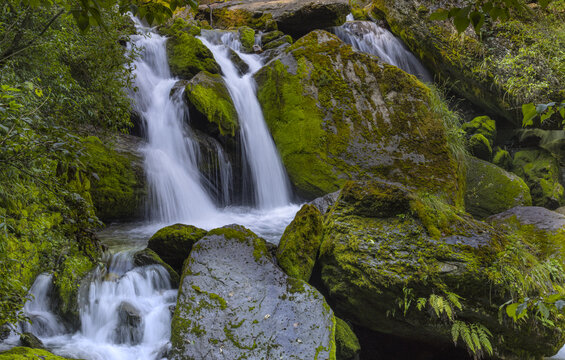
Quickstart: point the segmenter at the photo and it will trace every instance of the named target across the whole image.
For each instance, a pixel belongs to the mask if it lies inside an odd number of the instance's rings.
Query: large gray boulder
[[[542,207],[530,206],[519,206],[488,218],[487,220],[492,223],[497,223],[513,221],[517,222],[521,226],[534,226],[537,230],[552,233],[562,233],[565,237],[565,215],[547,209]]]
[[[303,281],[288,277],[275,264],[267,249],[265,241],[241,226],[232,225],[212,230],[194,246],[185,266],[172,326],[170,360],[193,359],[335,359],[335,317],[321,294]]]

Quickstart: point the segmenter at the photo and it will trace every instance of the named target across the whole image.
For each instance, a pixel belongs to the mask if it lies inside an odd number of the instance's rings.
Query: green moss
[[[246,52],[251,52],[253,51],[253,47],[255,43],[255,31],[249,27],[247,26],[243,26],[238,29],[240,41],[242,45],[243,50]]]
[[[276,30],[275,31],[271,31],[263,34],[261,36],[261,43],[264,45],[272,41],[280,38],[286,35],[283,32]]]
[[[183,32],[187,33],[193,36],[199,36],[201,33],[201,29],[194,23],[192,23],[178,16],[171,25],[162,27],[158,30],[163,34],[169,36],[176,36],[178,33]]]
[[[492,148],[487,138],[481,134],[473,134],[469,140],[469,147],[470,153],[478,158],[489,161],[492,156]]]
[[[234,239],[240,242],[245,243],[250,243],[253,247],[253,255],[256,262],[261,263],[268,261],[269,256],[269,252],[267,248],[265,240],[259,237],[251,231],[242,226],[238,225],[231,225],[233,226],[228,226],[211,230],[208,234],[210,236],[214,235],[223,236],[227,238]]]
[[[401,37],[411,50],[419,56],[429,68],[433,69],[439,79],[459,84],[452,90],[476,104],[486,111],[520,124],[521,120],[520,105],[527,102],[546,103],[550,98],[558,102],[564,97],[560,93],[564,87],[564,70],[562,66],[565,54],[557,50],[565,46],[564,17],[560,10],[539,7],[524,13],[519,11],[512,12],[509,19],[483,24],[481,37],[476,36],[471,30],[459,35],[450,21],[431,21],[429,16],[434,10],[418,11],[424,6],[429,9],[434,9],[436,5],[430,0],[416,3],[405,0],[392,2],[383,0],[374,1],[377,8],[385,14],[388,23],[395,34]]]
[[[193,105],[199,112],[205,115],[209,122],[217,124],[220,135],[235,136],[235,132],[239,127],[237,112],[230,95],[221,76],[217,74],[211,74],[205,71],[197,74],[186,86],[185,95],[189,103]]]
[[[200,40],[189,34],[182,31],[179,31],[167,41],[167,53],[169,60],[169,65],[172,73],[175,75],[185,79],[190,79],[201,71],[206,71],[213,74],[220,74],[220,68],[214,59],[213,55],[210,51]]]
[[[192,285],[193,290],[200,294],[204,294],[214,301],[218,304],[221,310],[225,310],[227,307],[227,302],[220,296],[216,294],[207,292],[200,289],[198,286]]]
[[[81,280],[85,277],[88,272],[94,268],[96,264],[89,258],[81,254],[77,254],[67,257],[63,262],[61,268],[54,275],[54,283],[57,293],[59,311],[67,318],[78,318],[79,314],[78,303],[78,295],[81,284]]]
[[[361,348],[357,337],[346,322],[341,319],[336,317],[336,329],[335,333],[336,351],[336,358],[339,360],[354,360],[359,353]]]
[[[477,159],[471,158],[468,163],[467,180],[465,199],[466,210],[473,215],[482,218],[502,212],[516,206],[531,206],[532,201],[529,189],[525,182],[521,178],[502,169],[490,163]]]
[[[189,255],[191,250],[195,243],[208,233],[204,230],[200,229],[193,226],[181,224],[175,224],[161,229],[154,234],[150,239],[147,247],[152,250],[164,261],[168,264],[176,271],[180,273],[184,261]]]
[[[308,281],[310,278],[317,256],[321,240],[323,229],[322,225],[323,219],[322,215],[316,207],[307,204],[302,207],[291,223],[286,229],[280,240],[276,255],[278,262],[281,267],[289,276]]]
[[[134,164],[140,161],[138,157],[130,153],[119,153],[108,145],[102,143],[100,139],[92,135],[83,140],[85,153],[82,158],[87,167],[90,177],[89,185],[92,201],[96,209],[96,214],[102,221],[125,220],[132,219],[139,215],[140,209],[146,193],[144,175],[141,170],[136,168]]]
[[[0,360],[67,360],[67,358],[60,357],[53,354],[45,350],[38,349],[34,349],[23,347],[15,347],[8,351],[0,353]]]
[[[225,333],[227,339],[231,341],[237,348],[242,349],[249,350],[253,350],[258,347],[257,346],[256,342],[254,339],[252,345],[246,345],[242,343],[240,339],[239,340],[233,332],[232,328],[227,325],[224,328],[224,335]]]
[[[495,152],[492,162],[499,167],[507,171],[511,171],[512,169],[512,164],[513,160],[512,157],[507,150],[502,149],[498,148]]]
[[[487,116],[480,116],[475,118],[471,121],[463,124],[462,128],[466,133],[469,137],[476,134],[480,134],[484,136],[488,140],[490,145],[493,146],[496,139],[496,122]]]
[[[513,172],[522,177],[530,189],[533,205],[546,207],[550,209],[554,209],[565,204],[564,188],[559,181],[560,176],[557,161],[550,153],[542,150],[523,150],[515,153],[513,163]]]
[[[269,42],[265,43],[263,47],[264,50],[274,49],[279,47],[285,44],[292,44],[293,40],[291,36],[289,35],[285,35]]]
[[[215,29],[231,29],[246,26],[256,30],[267,31],[277,30],[277,23],[272,19],[272,15],[266,12],[257,16],[252,12],[242,9],[231,10],[224,8],[215,8],[212,13],[213,24]],[[206,20],[210,19],[210,10],[207,8],[199,10],[198,18]]]
[[[381,64],[372,57],[355,52],[335,36],[322,31],[314,31],[295,42],[281,59],[271,63],[257,73],[258,95],[265,117],[290,178],[300,194],[306,197],[313,197],[336,191],[347,179],[384,178],[418,187],[432,188],[447,195],[455,203],[460,203],[455,163],[448,147],[444,128],[439,116],[430,109],[431,94],[428,88],[396,67]]]

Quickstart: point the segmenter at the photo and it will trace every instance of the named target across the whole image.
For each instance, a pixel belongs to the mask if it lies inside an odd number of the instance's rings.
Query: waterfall
[[[178,79],[173,78],[170,73],[165,47],[166,39],[158,34],[144,30],[138,22],[138,31],[144,33],[132,37],[131,41],[141,52],[141,57],[134,63],[135,85],[138,91],[132,92],[134,108],[142,117],[148,142],[143,151],[145,158],[145,167],[150,194],[149,213],[152,220],[167,223],[191,220],[201,217],[211,216],[216,210],[212,200],[203,187],[197,165],[199,156],[198,144],[187,133],[191,130],[184,124],[188,116],[182,100],[182,91],[176,91],[170,96],[172,90]]]
[[[38,275],[30,291],[30,299],[24,307],[24,314],[30,318],[32,324],[21,324],[21,331],[30,332],[38,337],[46,347],[60,356],[98,360],[151,360],[162,359],[168,350],[170,334],[171,312],[176,303],[177,290],[172,289],[168,273],[162,266],[156,265],[133,267],[133,251],[125,251],[112,255],[105,255],[106,266],[95,269],[90,275],[88,287],[82,290],[78,300],[81,328],[76,334],[68,333],[59,317],[52,310],[56,308],[50,295],[53,289],[52,276],[45,274]],[[9,338],[4,346],[12,347],[18,344],[18,337],[14,335]]]
[[[255,55],[250,55],[239,52],[241,44],[231,32],[221,33],[214,31],[203,31],[200,40],[210,49],[221,68],[225,82],[233,101],[239,118],[243,157],[247,162],[250,168],[253,193],[256,205],[262,209],[271,209],[276,207],[288,205],[290,201],[290,185],[275,145],[271,137],[263,116],[261,108],[256,95],[256,85],[252,76],[262,65],[259,57]],[[236,52],[239,57],[249,66],[249,72],[241,76],[229,56],[230,49]]]
[[[377,56],[383,61],[390,64],[398,67],[407,72],[416,76],[425,83],[434,81],[429,73],[416,57],[408,50],[404,44],[389,31],[373,22],[367,21],[349,21],[341,26],[332,28],[332,32],[345,42],[353,46],[358,51]]]

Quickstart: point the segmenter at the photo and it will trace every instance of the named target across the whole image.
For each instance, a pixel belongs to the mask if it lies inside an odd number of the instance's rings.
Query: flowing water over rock
[[[255,202],[259,208],[270,209],[280,206],[284,206],[290,204],[290,186],[283,166],[262,114],[261,108],[256,95],[256,86],[252,76],[262,65],[259,57],[255,55],[250,55],[239,52],[241,45],[232,32],[203,31],[201,39],[205,46],[210,49],[221,68],[227,86],[237,111],[241,127],[241,139],[243,150],[243,158],[247,160],[250,167]],[[249,66],[249,72],[241,76],[238,70],[230,58],[229,49],[231,48]]]
[[[404,44],[389,31],[373,22],[369,21],[349,21],[341,26],[332,28],[332,31],[341,39],[352,46],[359,51],[378,56],[382,61],[398,67],[407,72],[416,76],[421,80],[427,82],[432,82],[433,78],[430,74],[415,56],[408,50]]]

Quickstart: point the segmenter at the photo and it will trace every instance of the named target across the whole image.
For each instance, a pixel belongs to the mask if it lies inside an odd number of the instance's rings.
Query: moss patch
[[[335,335],[336,349],[336,358],[339,360],[355,360],[359,353],[361,348],[357,337],[346,322],[341,319],[336,317],[336,331]]]
[[[0,360],[67,360],[67,358],[60,357],[53,354],[45,350],[27,348],[25,347],[15,347],[8,351],[0,353]]]
[[[90,193],[92,197],[92,201],[96,209],[96,215],[102,220],[108,222],[118,220],[124,221],[138,216],[146,193],[144,175],[134,164],[140,161],[138,157],[130,153],[119,153],[108,145],[103,143],[98,137],[90,136],[83,140],[85,151],[82,161],[86,164],[89,173]]]
[[[294,219],[282,235],[276,255],[279,264],[284,271],[290,276],[307,281],[309,280],[318,254],[319,247],[321,243],[323,217],[317,208],[311,205],[304,205],[296,215]]]
[[[190,80],[186,86],[185,95],[189,103],[193,105],[199,112],[205,115],[209,122],[216,124],[221,135],[226,135],[235,136],[236,131],[239,127],[238,116],[233,102],[222,77],[218,74],[213,74],[203,71]]]
[[[206,231],[190,225],[176,224],[161,229],[154,234],[150,239],[147,247],[155,252],[159,257],[173,268],[178,274],[182,269],[183,263],[189,255],[192,248],[197,241],[207,234]]]
[[[213,55],[209,49],[198,39],[189,33],[180,30],[171,35],[167,42],[166,48],[171,72],[175,75],[185,79],[190,79],[201,71],[206,71],[213,74],[220,74],[220,68],[214,59]]]

